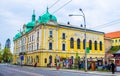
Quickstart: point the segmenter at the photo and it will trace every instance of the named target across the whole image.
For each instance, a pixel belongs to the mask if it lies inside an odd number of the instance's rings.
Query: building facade
[[[110,64],[110,61],[115,61],[113,62],[117,65],[115,66],[119,66],[120,64],[120,31],[114,31],[116,32],[112,32],[105,34],[105,37],[108,37],[112,39],[112,46],[110,52],[110,53],[107,54],[109,55],[106,55],[109,62]]]
[[[50,62],[54,66],[56,62],[56,59],[65,59],[72,58],[73,60],[77,57],[78,57],[84,60],[85,54],[85,42],[84,33],[85,33],[83,28],[76,27],[72,25],[69,25],[61,24],[57,22],[57,18],[53,15],[50,14],[47,9],[45,14],[41,16],[40,15],[38,20],[35,19],[35,13],[33,12],[32,18],[31,22],[26,23],[28,24],[23,25],[23,31],[21,31],[17,34],[15,35],[14,40],[14,55],[13,62],[14,64],[18,64],[20,62],[21,56],[24,56],[23,63],[23,64],[28,65],[34,65],[37,61],[37,66],[47,66]],[[97,61],[97,59],[95,58],[102,59],[106,56],[105,55],[104,44],[104,33],[98,31],[87,29],[86,36],[86,47],[89,47],[90,52],[87,54],[87,58],[92,58],[93,61]],[[74,61],[73,62],[74,64]]]
[[[107,33],[106,32],[105,37],[108,37],[112,39],[112,46],[120,46],[120,31],[116,31],[114,32]]]
[[[112,45],[113,42],[111,38],[104,37],[106,38],[104,38],[105,44],[105,52],[107,52],[111,49]]]

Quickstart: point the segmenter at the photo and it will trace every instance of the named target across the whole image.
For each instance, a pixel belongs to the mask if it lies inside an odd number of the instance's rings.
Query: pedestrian
[[[37,61],[34,65],[35,68],[37,65]]]
[[[69,69],[73,68],[72,67],[72,59],[69,59]]]
[[[109,70],[110,72],[111,67],[109,63],[107,66],[108,71]]]
[[[96,65],[96,69],[98,69],[98,62],[96,62],[95,65]]]
[[[79,69],[81,69],[81,61],[79,64]]]
[[[56,70],[59,70],[60,66],[59,65],[59,60],[57,60]]]
[[[111,66],[112,74],[116,73],[115,72],[115,65],[112,61]]]

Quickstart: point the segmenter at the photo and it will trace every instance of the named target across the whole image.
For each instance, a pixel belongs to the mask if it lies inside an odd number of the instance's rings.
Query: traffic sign
[[[24,60],[24,56],[22,54],[20,57],[21,60]]]
[[[88,46],[86,49],[87,54],[88,53],[90,52],[90,48]]]

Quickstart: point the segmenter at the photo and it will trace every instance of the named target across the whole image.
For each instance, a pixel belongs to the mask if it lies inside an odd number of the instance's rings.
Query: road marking
[[[6,69],[15,71],[27,74],[34,76],[44,76],[44,75],[36,73],[30,72],[25,71],[16,69],[10,68],[6,68]]]

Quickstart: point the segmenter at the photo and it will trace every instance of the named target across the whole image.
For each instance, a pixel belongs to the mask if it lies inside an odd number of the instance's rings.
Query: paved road
[[[90,73],[78,72],[68,71],[62,70],[58,70],[60,71],[45,68],[42,68],[38,67],[40,68],[28,67],[23,67],[19,66],[11,65],[0,64],[0,76],[110,76],[112,75],[108,75],[94,74]]]

